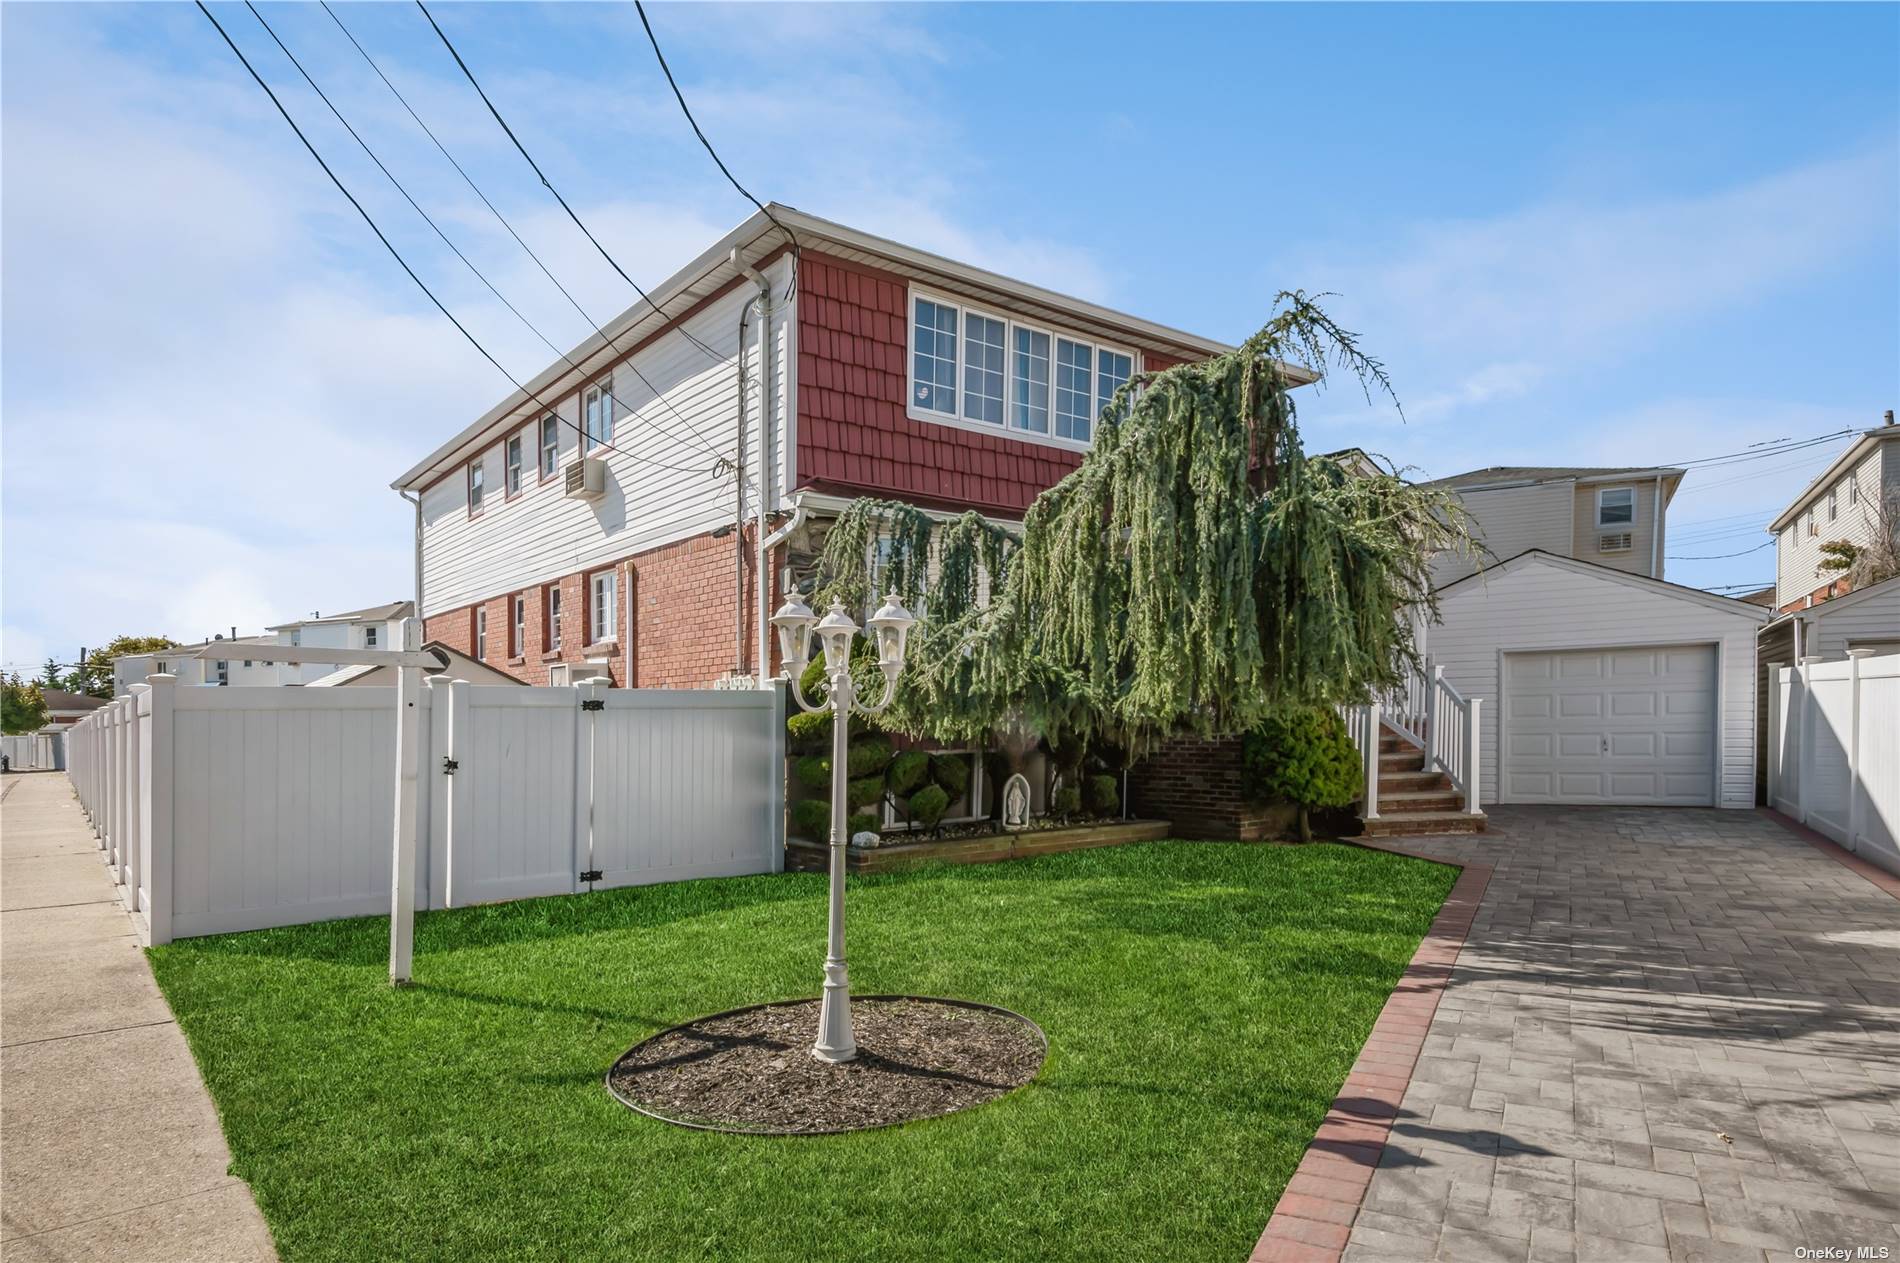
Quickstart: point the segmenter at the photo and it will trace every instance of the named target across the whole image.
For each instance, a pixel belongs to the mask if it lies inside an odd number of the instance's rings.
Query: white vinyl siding
[[[1442,554],[1434,559],[1431,569],[1434,585],[1443,586],[1483,568],[1490,568],[1526,550],[1535,549],[1569,556],[1574,535],[1572,516],[1573,483],[1557,482],[1463,493],[1460,497],[1480,551],[1478,557]]]
[[[1776,538],[1776,602],[1779,607],[1800,600],[1838,576],[1836,572],[1821,572],[1821,545],[1838,539],[1860,544],[1871,538],[1881,496],[1900,495],[1900,441],[1887,439],[1842,472],[1814,504],[1786,524]],[[1828,521],[1827,496],[1831,491],[1836,497],[1836,518]]]
[[[1494,574],[1468,580],[1441,593],[1442,624],[1430,628],[1428,651],[1455,688],[1466,696],[1481,698],[1481,794],[1485,803],[1499,802],[1500,738],[1509,739],[1510,715],[1500,713],[1500,680],[1506,656],[1544,651],[1615,651],[1711,647],[1715,654],[1717,805],[1726,808],[1749,808],[1754,802],[1754,633],[1768,612],[1757,607],[1721,604],[1650,580],[1589,573],[1578,566],[1528,558]]]
[[[460,479],[453,475],[423,491],[425,615],[433,615],[539,585],[554,577],[599,568],[633,554],[700,534],[732,521],[732,478],[711,476],[714,452],[730,455],[737,449],[738,404],[735,365],[739,314],[757,290],[738,286],[683,321],[683,326],[725,358],[716,363],[674,331],[637,352],[636,363],[666,402],[649,399],[645,388],[625,401],[649,400],[615,420],[614,449],[594,453],[606,466],[606,494],[594,501],[566,498],[559,477],[529,486],[513,501],[493,501],[479,520],[466,520]],[[775,318],[778,415],[770,443],[777,483],[768,489],[768,503],[777,504],[786,473],[794,353],[784,309]],[[553,431],[556,468],[578,452],[581,394],[571,388],[564,396],[544,395],[566,420]],[[746,451],[758,452],[755,394],[748,396]],[[789,278],[788,255],[763,270],[781,291]],[[485,452],[499,462],[505,434],[499,432]],[[681,417],[706,439],[704,447],[688,435]]]
[[[1851,646],[1881,647],[1900,640],[1900,577],[1811,607],[1804,637],[1804,652],[1830,660],[1842,660]]]

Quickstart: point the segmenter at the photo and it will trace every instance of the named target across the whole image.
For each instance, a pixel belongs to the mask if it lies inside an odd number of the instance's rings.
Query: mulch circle
[[[853,997],[853,1025],[859,1053],[853,1061],[833,1065],[810,1055],[821,1006],[818,999],[776,1002],[705,1016],[658,1033],[624,1053],[607,1075],[608,1089],[627,1106],[666,1122],[699,1129],[774,1135],[825,1135],[885,1126],[962,1111],[1001,1097],[1034,1079],[1047,1053],[1046,1037],[1033,1022],[1007,1010],[963,1001],[907,996]]]

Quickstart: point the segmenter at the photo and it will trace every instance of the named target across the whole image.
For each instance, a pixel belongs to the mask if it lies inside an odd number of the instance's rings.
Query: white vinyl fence
[[[39,770],[64,770],[63,734],[55,731],[42,731],[34,733],[0,736],[0,754],[6,755],[8,767],[14,771]]]
[[[1900,655],[1871,656],[1871,650],[1850,650],[1847,661],[1824,662],[1811,658],[1794,667],[1775,667],[1769,695],[1767,792],[1770,805],[1883,867],[1900,873],[1900,716]]]
[[[422,791],[417,794],[415,907],[425,909],[704,876],[772,872],[783,866],[783,693],[615,690],[593,682],[562,688],[478,686],[437,676],[422,693],[419,721]],[[69,773],[128,906],[153,944],[181,937],[389,912],[396,800],[396,688],[253,688],[185,687],[160,674],[73,728],[69,735]]]

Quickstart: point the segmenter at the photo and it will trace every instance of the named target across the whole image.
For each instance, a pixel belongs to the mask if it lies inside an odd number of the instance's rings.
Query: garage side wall
[[[1441,595],[1443,624],[1430,630],[1432,660],[1445,668],[1447,678],[1464,696],[1483,698],[1482,799],[1486,805],[1498,802],[1500,734],[1507,720],[1499,710],[1501,655],[1516,652],[1714,643],[1717,647],[1718,731],[1717,805],[1724,808],[1750,808],[1755,802],[1755,619],[1727,612],[1658,585],[1653,593],[1623,582],[1533,562],[1507,572],[1469,580]]]

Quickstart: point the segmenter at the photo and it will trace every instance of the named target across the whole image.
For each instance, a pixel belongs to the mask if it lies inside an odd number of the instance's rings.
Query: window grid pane
[[[556,471],[558,460],[558,420],[553,415],[542,419],[540,436],[541,458],[541,473],[543,477],[551,477]]]
[[[1132,374],[1132,357],[1104,349],[1099,354],[1097,377],[1098,381],[1097,416],[1107,410],[1116,391],[1127,382]],[[1120,420],[1122,414],[1118,413],[1112,420]]]
[[[1086,442],[1089,438],[1093,413],[1093,350],[1089,345],[1059,338],[1056,344],[1055,419],[1057,436]]]
[[[1012,357],[1010,420],[1016,428],[1047,434],[1049,426],[1050,337],[1046,334],[1020,327],[1014,330],[1014,353]]]
[[[920,298],[915,301],[915,316],[913,324],[913,348],[914,402],[921,408],[955,415],[956,409],[957,341],[958,312],[955,308]]]
[[[1005,326],[1003,322],[972,313],[966,316],[963,415],[969,419],[1000,426],[1004,420]]]

